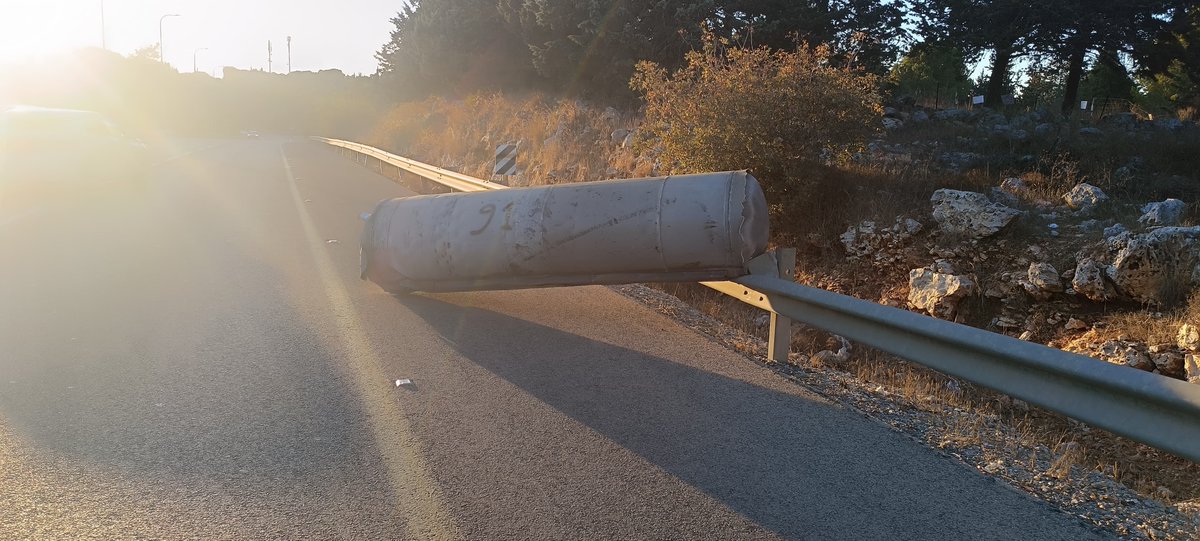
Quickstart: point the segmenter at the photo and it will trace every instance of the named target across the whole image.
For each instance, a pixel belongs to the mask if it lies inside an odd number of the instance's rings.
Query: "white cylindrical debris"
[[[362,237],[362,276],[393,292],[438,292],[613,283],[723,280],[746,274],[746,262],[765,251],[768,237],[767,207],[761,187],[751,175],[742,171],[422,196],[384,200],[367,220]]]

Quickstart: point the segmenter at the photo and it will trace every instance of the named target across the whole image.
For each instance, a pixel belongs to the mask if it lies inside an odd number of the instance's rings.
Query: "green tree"
[[[142,59],[143,60],[161,61],[160,50],[159,43],[138,48],[130,54],[130,58]]]
[[[1055,59],[1048,59],[1033,65],[1026,71],[1027,79],[1026,83],[1021,90],[1019,100],[1024,105],[1032,107],[1048,107],[1060,105],[1062,100],[1066,68],[1062,62]]]
[[[376,54],[379,63],[379,75],[415,94],[434,92],[465,95],[480,89],[518,88],[536,80],[527,47],[508,27],[499,12],[495,0],[423,0],[414,6],[406,5],[391,21],[394,27],[388,40]]]
[[[1135,44],[1132,53],[1139,67],[1137,74],[1139,81],[1146,91],[1148,101],[1157,106],[1174,108],[1189,107],[1200,107],[1200,38],[1200,6],[1185,3],[1172,6],[1171,15],[1163,19],[1167,22],[1148,38]]]
[[[1033,3],[1026,0],[912,0],[907,4],[916,21],[919,31],[927,41],[954,43],[963,49],[967,58],[977,58],[990,51],[990,62],[987,75],[981,79],[985,104],[998,105],[1003,94],[1010,92],[1013,62],[1039,49],[1039,45],[1045,39],[1048,23],[1058,19],[1060,11],[1055,2]]]
[[[1117,57],[1117,51],[1130,49],[1134,44],[1147,39],[1164,26],[1163,16],[1173,10],[1174,0],[1062,0],[1060,7],[1063,11],[1054,18],[1054,25],[1049,28],[1058,38],[1047,50],[1067,62],[1067,68],[1061,108],[1064,114],[1074,113],[1079,97],[1079,92],[1089,54],[1094,51],[1103,51],[1107,56],[1099,63],[1110,71],[1123,70]]]
[[[959,48],[950,45],[934,44],[925,42],[914,45],[909,52],[890,70],[889,79],[895,86],[896,96],[910,96],[919,100],[934,99],[941,103],[953,103],[955,99],[965,97],[972,87],[972,83],[968,75],[963,53]]]
[[[611,98],[627,98],[629,90],[625,84],[638,61],[647,60],[669,67],[679,66],[685,52],[699,46],[699,33],[704,22],[713,21],[719,7],[711,0],[677,2],[668,0],[584,0],[573,2],[558,0],[500,0],[499,9],[507,23],[525,42],[531,54],[533,67],[558,90],[570,95],[578,94]]]
[[[1129,73],[1114,51],[1102,51],[1092,66],[1083,77],[1080,83],[1079,97],[1086,99],[1105,98],[1131,100],[1135,97],[1136,85]]]

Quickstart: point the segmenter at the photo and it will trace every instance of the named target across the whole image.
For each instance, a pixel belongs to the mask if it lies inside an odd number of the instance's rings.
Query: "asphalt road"
[[[402,188],[312,142],[265,139],[197,142],[157,168],[143,186],[104,189],[18,208],[0,207],[0,539],[1046,539],[1081,540],[1101,537],[1079,521],[965,468],[872,421],[834,405],[609,289],[598,287],[394,297],[357,278],[358,216],[383,198],[407,194]],[[411,378],[415,385],[396,388],[397,378]]]

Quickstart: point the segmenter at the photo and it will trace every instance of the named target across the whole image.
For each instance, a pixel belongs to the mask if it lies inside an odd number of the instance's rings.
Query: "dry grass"
[[[1192,293],[1186,302],[1169,311],[1154,311],[1147,309],[1120,311],[1104,315],[1099,320],[1103,327],[1105,335],[1115,338],[1123,337],[1127,340],[1132,340],[1152,345],[1159,344],[1175,344],[1178,328],[1185,323],[1200,324],[1200,290]]]
[[[500,144],[519,144],[518,166],[522,174],[514,181],[514,185],[535,185],[645,176],[653,174],[653,159],[639,159],[632,149],[611,140],[615,130],[637,130],[636,116],[610,109],[602,111],[577,101],[551,101],[540,95],[512,98],[499,94],[473,96],[463,101],[449,101],[439,98],[396,105],[366,138],[368,144],[481,178],[490,178],[494,164],[494,150]]]

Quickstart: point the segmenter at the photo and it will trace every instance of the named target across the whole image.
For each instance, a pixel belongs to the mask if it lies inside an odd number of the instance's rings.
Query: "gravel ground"
[[[863,381],[850,374],[831,369],[798,366],[800,355],[793,352],[793,364],[768,363],[763,355],[767,347],[763,341],[736,330],[664,292],[641,285],[626,285],[613,289],[681,322],[718,342],[772,368],[791,380],[893,428],[986,475],[995,477],[1068,513],[1127,539],[1166,540],[1200,540],[1200,501],[1166,503],[1142,496],[1104,473],[1072,465],[1069,456],[1073,451],[1069,444],[1055,450],[1042,445],[1030,447],[1018,428],[1006,425],[997,416],[980,414],[944,404],[932,398],[915,401],[881,385]],[[963,440],[948,427],[970,424],[988,432],[988,438]]]

